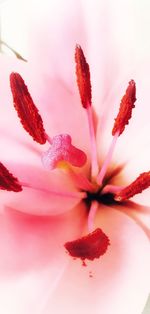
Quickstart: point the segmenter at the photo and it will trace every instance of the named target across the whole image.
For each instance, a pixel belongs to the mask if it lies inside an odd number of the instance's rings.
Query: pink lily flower
[[[130,313],[141,314],[149,293],[149,205],[149,129],[149,56],[146,50],[146,40],[141,36],[140,45],[135,37],[137,29],[132,20],[134,10],[142,15],[140,4],[134,1],[132,7],[128,1],[114,4],[112,8],[101,1],[62,1],[50,3],[46,0],[43,8],[38,2],[37,13],[28,24],[31,28],[30,41],[29,62],[25,63],[12,58],[1,57],[0,86],[0,135],[0,184],[1,190],[0,251],[1,255],[0,266],[0,312],[10,314],[45,313],[96,313],[109,314]],[[30,6],[32,19],[35,1],[31,1]],[[120,9],[124,11],[124,16],[120,15]],[[134,22],[138,28],[138,17]],[[147,29],[143,25],[142,34]],[[75,61],[73,54],[76,45]]]

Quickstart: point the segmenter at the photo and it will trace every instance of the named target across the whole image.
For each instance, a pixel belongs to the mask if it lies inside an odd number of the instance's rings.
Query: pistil
[[[72,140],[70,135],[66,134],[61,134],[52,138],[52,143],[50,147],[47,151],[43,153],[42,160],[44,167],[50,170],[52,170],[58,167],[60,162],[65,162],[70,163],[72,166],[77,167],[83,167],[86,162],[87,158],[85,153],[81,150],[72,145]]]

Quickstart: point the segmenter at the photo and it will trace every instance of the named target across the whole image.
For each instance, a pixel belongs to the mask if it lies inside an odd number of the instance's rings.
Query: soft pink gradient
[[[93,90],[93,102],[99,118],[97,137],[100,165],[103,161],[111,141],[111,131],[118,107],[129,80],[133,78],[137,84],[137,103],[129,126],[117,142],[113,162],[120,165],[126,163],[122,175],[125,183],[130,183],[141,172],[149,170],[150,143],[149,136],[149,60],[150,44],[147,39],[149,20],[147,14],[149,4],[144,8],[145,1],[120,1],[60,1],[45,1],[43,7],[40,1],[26,1],[26,5],[30,5],[29,20],[30,35],[29,40],[29,63],[25,64],[16,60],[1,57],[0,86],[0,160],[22,181],[28,181],[41,187],[63,189],[67,191],[78,191],[67,175],[57,170],[50,172],[44,169],[41,162],[41,153],[47,149],[47,144],[43,147],[34,142],[22,128],[13,107],[9,84],[9,75],[11,71],[19,72],[24,78],[43,118],[45,128],[50,137],[62,133],[70,134],[74,144],[88,154],[88,162],[83,171],[88,174],[90,156],[90,146],[86,114],[80,104],[74,72],[74,50],[76,43],[81,44],[91,67],[91,75]],[[83,268],[80,261],[72,261],[67,255],[63,247],[64,242],[73,239],[87,231],[85,207],[81,202],[70,199],[52,198],[45,194],[24,189],[23,193],[17,194],[1,191],[0,250],[1,259],[0,264],[1,281],[0,286],[0,312],[10,314],[58,314],[62,312],[66,314],[82,313],[123,314],[141,314],[149,292],[149,267],[150,263],[148,235],[149,219],[149,190],[133,198],[141,205],[136,205],[132,202],[114,207],[100,206],[94,225],[103,229],[110,239],[111,245],[106,254],[96,262],[89,263],[88,268]],[[89,278],[90,269],[94,278]]]

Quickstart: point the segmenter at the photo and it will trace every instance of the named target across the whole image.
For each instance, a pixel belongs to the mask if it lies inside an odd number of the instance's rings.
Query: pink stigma
[[[58,135],[53,138],[52,139],[52,144],[48,151],[43,154],[42,159],[42,160],[44,167],[50,170],[54,169],[59,166],[59,163],[65,161],[63,162],[67,162],[70,164],[75,167],[81,167],[85,165],[87,158],[85,153],[71,144],[71,136],[67,134],[60,134],[62,135]]]

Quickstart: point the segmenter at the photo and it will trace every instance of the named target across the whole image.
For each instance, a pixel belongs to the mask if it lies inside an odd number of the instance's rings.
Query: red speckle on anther
[[[76,70],[77,82],[79,90],[81,101],[84,108],[91,106],[91,97],[92,99],[91,91],[90,72],[89,66],[87,62],[86,61],[82,48],[78,45],[77,44],[75,51]]]
[[[73,241],[65,243],[65,247],[71,256],[79,258],[83,261],[86,259],[91,260],[95,260],[93,259],[98,258],[104,254],[107,250],[108,245],[110,244],[108,238],[99,227],[96,230],[86,236],[83,237]]]
[[[18,192],[22,191],[22,188],[19,182],[18,183],[18,179],[13,176],[1,162],[0,165],[0,189],[3,190]]]
[[[113,137],[116,133],[118,131],[120,136],[126,127],[124,126],[128,124],[132,114],[132,110],[135,106],[134,104],[136,100],[136,88],[134,80],[132,80],[130,81],[125,94],[122,99],[121,102],[118,115],[117,116],[115,119],[115,121],[112,132]]]
[[[82,266],[87,267],[87,263],[86,265],[85,260],[82,260]]]
[[[27,87],[24,82],[24,81],[20,75],[21,74],[15,73],[11,73],[10,78],[10,84],[13,97],[14,105],[15,108],[17,112],[21,122],[25,130],[31,135],[34,140],[43,145],[46,141],[46,136],[44,128],[42,119],[38,112],[38,110],[35,105],[30,95]]]
[[[89,271],[89,277],[92,278],[93,278],[93,274],[92,271]]]
[[[145,172],[139,175],[139,177],[128,186],[123,189],[115,195],[114,199],[117,201],[123,201],[128,199],[148,188],[150,185],[150,170],[149,172]]]

